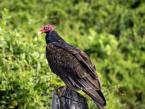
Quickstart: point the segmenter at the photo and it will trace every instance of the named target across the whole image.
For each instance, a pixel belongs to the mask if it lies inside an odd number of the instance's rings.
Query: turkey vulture
[[[80,89],[83,91],[93,99],[97,106],[101,109],[106,105],[106,101],[101,91],[101,88],[100,83],[98,77],[95,72],[96,72],[95,66],[94,66],[89,58],[86,53],[85,53],[78,48],[71,45],[63,40],[57,32],[56,32],[51,24],[49,24],[44,26],[40,29],[39,33],[46,33],[45,39],[46,41],[46,57],[50,66],[51,70],[63,80],[66,85],[67,86],[75,90]]]

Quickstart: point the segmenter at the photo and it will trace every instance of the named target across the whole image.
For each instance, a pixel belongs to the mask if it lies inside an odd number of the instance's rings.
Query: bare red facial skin
[[[44,26],[40,29],[40,32],[44,33],[51,32],[55,29],[54,28],[53,25],[49,24]]]

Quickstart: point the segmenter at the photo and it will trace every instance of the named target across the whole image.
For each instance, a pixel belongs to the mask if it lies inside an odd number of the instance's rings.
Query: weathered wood
[[[55,89],[55,91],[53,93],[52,109],[88,109],[88,105],[86,101],[86,98],[81,95],[77,92],[68,88],[60,87],[58,89]]]

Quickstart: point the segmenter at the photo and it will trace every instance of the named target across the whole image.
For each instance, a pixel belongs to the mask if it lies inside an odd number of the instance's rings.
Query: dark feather
[[[81,89],[87,94],[95,101],[98,106],[102,106],[106,105],[106,102],[104,97],[101,91],[101,88],[99,80],[95,72],[96,72],[95,68],[88,56],[83,52],[77,48],[65,42],[59,38],[61,40],[53,41],[50,42],[52,43],[48,43],[46,47],[46,56],[51,69],[56,74],[64,81],[66,85],[75,89]],[[56,40],[56,38],[54,39]]]

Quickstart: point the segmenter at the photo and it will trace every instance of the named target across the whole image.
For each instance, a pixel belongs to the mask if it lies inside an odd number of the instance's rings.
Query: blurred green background
[[[97,73],[102,81],[102,89],[107,101],[106,109],[145,109],[145,33],[145,0],[0,0],[0,109],[51,109],[52,91],[57,87],[63,84],[59,78],[52,73],[47,63],[45,56],[45,44],[44,35],[38,37],[37,33],[41,26],[48,23],[54,24],[56,29],[63,38],[68,42],[84,50],[91,58],[97,69]],[[90,109],[97,109],[92,100],[88,99]]]

